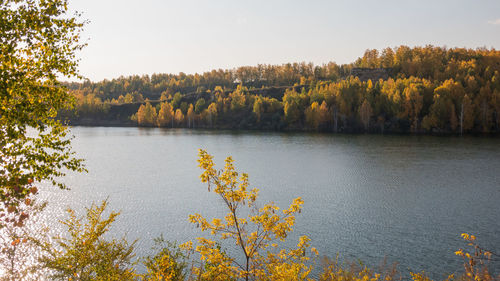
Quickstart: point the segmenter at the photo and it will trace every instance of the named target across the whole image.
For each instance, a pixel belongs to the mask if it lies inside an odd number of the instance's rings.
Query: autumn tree
[[[474,124],[474,113],[472,101],[466,93],[463,98],[460,106],[460,131],[461,133],[466,132],[473,128]]]
[[[157,123],[157,115],[156,108],[155,108],[148,102],[146,102],[146,104],[139,107],[137,114],[137,121],[140,126],[155,126]]]
[[[131,93],[127,93],[124,98],[124,102],[127,103],[135,103],[144,102],[144,99],[143,95],[136,91],[135,91]]]
[[[305,118],[307,125],[314,129],[318,129],[319,123],[319,107],[318,102],[313,102],[305,111]]]
[[[226,158],[224,170],[216,171],[213,159],[205,150],[200,150],[198,162],[203,171],[201,181],[208,184],[208,190],[216,193],[222,200],[228,212],[224,219],[215,218],[210,221],[199,214],[191,215],[189,220],[198,226],[203,231],[207,231],[223,240],[231,240],[237,248],[239,248],[243,256],[242,262],[222,251],[217,242],[207,238],[198,238],[198,244],[194,249],[200,256],[201,264],[195,268],[195,275],[204,280],[229,280],[233,279],[256,280],[306,280],[312,270],[312,266],[307,264],[310,258],[306,251],[309,247],[310,239],[306,236],[300,237],[297,247],[290,249],[281,248],[277,243],[285,241],[295,222],[295,215],[301,211],[303,202],[300,197],[295,199],[289,208],[282,210],[271,202],[259,208],[256,201],[258,196],[258,190],[254,188],[250,189],[248,175],[244,173],[240,175],[234,168],[232,157]],[[193,243],[187,242],[184,247],[190,247]],[[316,249],[310,248],[312,252],[317,254]],[[242,214],[249,214],[246,219]]]
[[[107,218],[104,213],[108,204],[105,200],[100,205],[94,204],[86,210],[86,214],[80,217],[73,209],[67,209],[68,218],[61,222],[67,229],[67,233],[62,233],[54,237],[48,241],[39,241],[42,247],[43,255],[41,258],[42,267],[51,270],[50,277],[54,279],[65,280],[135,280],[135,271],[132,260],[134,256],[134,250],[135,242],[129,243],[124,236],[120,239],[109,239],[106,235],[119,213],[111,212]]]
[[[275,98],[264,97],[262,98],[264,105],[265,103],[265,112],[268,113],[276,113],[282,111],[283,107],[283,104]]]
[[[174,115],[175,122],[177,126],[180,126],[184,120],[184,115],[181,110],[182,109],[177,109],[175,112],[175,117]]]
[[[186,116],[187,122],[187,127],[190,128],[194,127],[194,113],[193,106],[194,105],[190,104],[189,105]]]
[[[304,93],[300,94],[293,90],[286,90],[286,91],[283,97],[283,101],[284,115],[286,121],[291,125],[301,121],[302,115],[303,112],[308,103],[306,104],[307,97]]]
[[[174,118],[174,112],[171,105],[169,103],[165,102],[163,103],[162,103],[159,111],[157,120],[158,122],[158,126],[163,127],[165,127],[169,125],[173,128]]]
[[[481,125],[481,131],[485,132],[489,132],[491,125],[492,117],[489,99],[491,98],[492,92],[488,84],[480,89],[479,94],[475,98],[474,102],[475,106],[478,110],[478,118]]]
[[[422,123],[423,127],[428,130],[435,128],[441,130],[445,130],[449,128],[453,129],[457,127],[457,120],[456,109],[453,103],[457,100],[454,89],[455,82],[451,78],[438,87],[434,89],[433,98],[433,103],[429,109],[429,113],[424,119]]]
[[[454,132],[455,132],[459,124],[458,123],[459,120],[458,119],[456,114],[456,110],[454,104],[451,104],[450,107],[450,123],[451,131]]]
[[[205,111],[206,107],[206,103],[205,99],[201,98],[197,100],[195,106],[195,113],[197,114],[201,114],[204,109]]]
[[[394,50],[393,52],[392,48],[385,48],[382,52],[380,60],[381,60],[381,66],[385,68],[389,68],[393,66],[394,60]]]
[[[217,118],[217,113],[218,113],[217,109],[217,105],[215,103],[211,103],[208,108],[207,110],[208,114],[207,113],[208,122],[211,128],[212,127],[213,127],[214,120]]]
[[[120,95],[117,100],[117,103],[121,104],[125,103],[125,99],[123,95]]]
[[[359,64],[360,67],[370,68],[374,68],[379,67],[380,63],[379,60],[378,51],[375,49],[371,50],[366,50],[363,57],[360,59]]]
[[[69,131],[56,119],[57,111],[71,107],[73,99],[67,89],[57,80],[63,78],[78,78],[76,53],[85,45],[80,43],[80,33],[84,25],[78,16],[69,16],[66,0],[38,1],[23,1],[5,0],[0,2],[0,157],[0,215],[17,214],[10,222],[20,227],[29,214],[19,212],[20,205],[38,191],[34,185],[44,181],[63,188],[64,184],[56,180],[68,171],[83,171],[82,161],[75,158],[70,146]],[[5,225],[2,219],[0,227]]]
[[[133,94],[127,93],[124,97],[123,99],[124,103],[130,103],[134,102],[134,97],[131,95]]]
[[[437,129],[444,130],[450,119],[450,111],[449,104],[448,100],[444,97],[438,94],[434,95],[434,102],[430,108],[429,114],[424,117],[422,121],[422,127],[429,131],[433,129]]]
[[[367,131],[369,128],[370,120],[372,116],[373,112],[372,108],[369,102],[365,99],[362,105],[360,106],[359,113],[361,120],[364,126],[365,131]]]
[[[183,249],[176,245],[178,244],[167,241],[161,236],[154,239],[155,244],[153,249],[156,254],[145,257],[143,263],[146,269],[146,273],[142,274],[141,279],[145,281],[179,281],[192,280],[189,269],[190,262],[189,259],[189,255],[183,251]]]
[[[173,108],[174,109],[180,108],[179,107],[181,103],[182,97],[180,93],[181,92],[176,92],[173,97],[172,102],[171,100],[171,104]]]
[[[179,107],[184,115],[186,115],[189,107],[189,104],[188,103],[184,101],[185,102],[181,102]]]
[[[320,106],[318,111],[319,123],[320,126],[324,126],[326,124],[330,122],[331,118],[331,113],[330,109],[329,109],[326,101],[323,101]]]
[[[420,115],[421,111],[423,107],[423,96],[418,89],[416,84],[412,83],[405,88],[403,92],[404,98],[404,107],[410,122],[411,122],[411,132],[417,132],[419,127]]]
[[[495,121],[497,130],[500,129],[500,86],[499,89],[495,89],[491,101],[492,99],[492,107],[494,108],[496,116]]]
[[[462,233],[461,236],[466,243],[469,249],[464,249],[462,248],[455,252],[455,256],[460,256],[463,260],[463,264],[465,272],[459,279],[470,281],[474,281],[478,280],[483,281],[492,281],[497,280],[500,276],[495,277],[490,270],[488,266],[494,261],[498,260],[499,255],[480,246],[476,240],[476,236],[466,233]],[[415,281],[420,281],[418,280],[414,278]]]
[[[163,92],[162,92],[160,97],[160,101],[164,101],[163,102],[168,100],[167,92],[165,91]]]
[[[260,122],[263,111],[264,111],[262,98],[258,97],[256,97],[253,106],[253,112],[257,118],[257,122]]]
[[[231,101],[231,111],[236,112],[237,112],[241,110],[245,107],[246,103],[246,95],[245,95],[248,90],[247,88],[240,85],[238,85],[236,90],[229,94],[229,97]]]

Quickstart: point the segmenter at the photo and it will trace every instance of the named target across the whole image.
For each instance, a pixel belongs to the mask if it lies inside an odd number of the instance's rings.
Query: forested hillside
[[[366,132],[377,133],[390,132],[413,133],[500,133],[500,51],[485,48],[473,49],[435,47],[431,46],[410,48],[405,45],[395,48],[387,48],[381,51],[367,50],[364,55],[353,63],[346,65],[338,65],[332,62],[317,66],[305,63],[247,66],[229,70],[215,70],[201,74],[188,75],[183,73],[122,77],[108,81],[67,84],[76,98],[75,111],[60,112],[60,118],[68,120],[70,124],[140,126],[241,129],[294,130],[337,132]],[[385,74],[368,79],[360,74],[367,69],[374,69]]]

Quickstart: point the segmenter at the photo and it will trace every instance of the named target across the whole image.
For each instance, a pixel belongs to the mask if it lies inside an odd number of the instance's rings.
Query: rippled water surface
[[[221,201],[207,190],[198,177],[201,172],[197,165],[197,149],[202,148],[214,155],[217,165],[222,168],[224,158],[229,155],[233,156],[237,170],[249,173],[251,185],[260,189],[260,202],[273,201],[285,208],[296,196],[302,196],[305,202],[303,212],[298,218],[294,234],[289,238],[290,244],[296,243],[298,235],[308,234],[321,254],[334,257],[339,253],[346,259],[359,259],[374,267],[386,258],[390,262],[398,261],[400,271],[406,272],[410,268],[414,271],[424,270],[436,278],[460,269],[460,259],[452,253],[464,245],[458,236],[463,232],[475,233],[483,246],[499,252],[500,248],[500,139],[479,137],[445,137],[354,135],[340,135],[172,130],[129,128],[96,128],[76,127],[71,130],[75,136],[73,147],[79,156],[86,159],[88,174],[70,174],[63,180],[72,188],[69,192],[46,187],[42,194],[50,200],[46,219],[55,226],[64,208],[70,206],[80,211],[91,202],[109,198],[111,209],[123,212],[112,230],[116,234],[125,232],[130,239],[139,238],[138,256],[149,253],[153,238],[162,234],[169,240],[185,241],[201,235],[200,231],[187,221],[188,215],[198,212],[210,217],[223,215],[224,211]],[[492,266],[500,273],[499,263]]]

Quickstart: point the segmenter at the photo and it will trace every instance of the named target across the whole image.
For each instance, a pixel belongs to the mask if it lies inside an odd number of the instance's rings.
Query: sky
[[[92,81],[117,78],[121,76],[161,73],[199,73],[216,69],[228,69],[241,66],[263,64],[280,64],[292,62],[310,62],[321,64],[333,61],[340,64],[353,62],[368,49],[380,49],[402,45],[413,46],[424,46],[430,44],[437,46],[474,48],[481,47],[500,49],[500,0],[394,0],[308,1],[282,0],[140,0],[69,0],[70,9],[83,13],[83,18],[90,21],[83,34],[87,47],[79,53],[81,74]]]

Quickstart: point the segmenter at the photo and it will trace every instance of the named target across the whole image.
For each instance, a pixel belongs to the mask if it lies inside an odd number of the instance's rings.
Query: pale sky
[[[255,0],[177,0],[69,0],[71,9],[83,12],[83,18],[92,21],[85,27],[84,38],[88,38],[88,46],[80,54],[80,72],[93,81],[116,78],[122,75],[165,73],[199,73],[221,68],[226,69],[245,65],[278,64],[303,61],[318,64],[334,61],[340,64],[352,62],[363,54],[366,49],[379,49],[401,45],[422,46],[429,44],[438,46],[475,48],[482,47],[500,49],[500,0],[412,0],[333,1]]]

